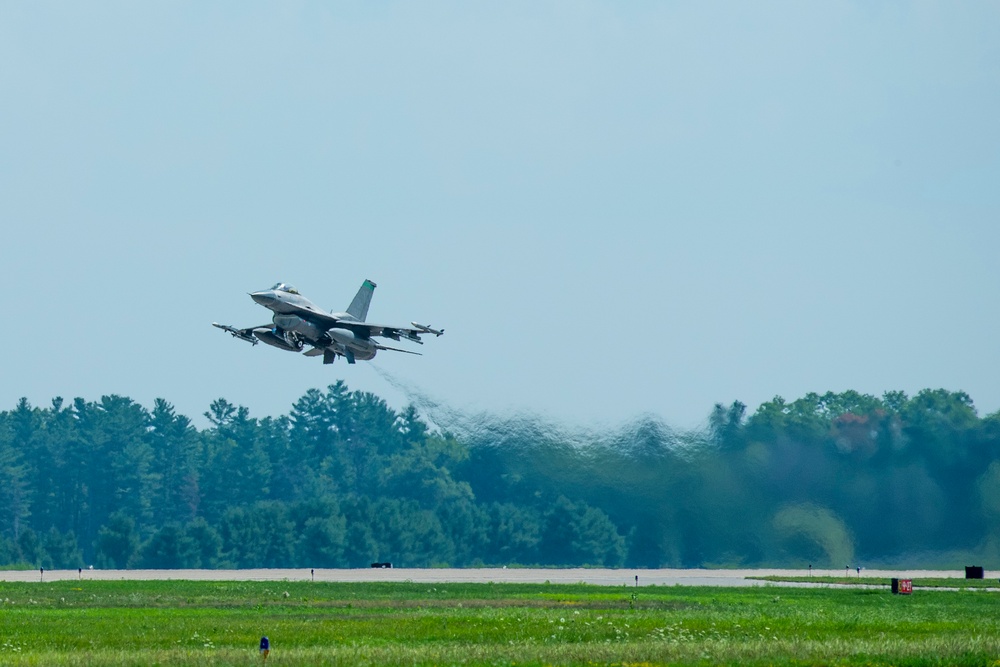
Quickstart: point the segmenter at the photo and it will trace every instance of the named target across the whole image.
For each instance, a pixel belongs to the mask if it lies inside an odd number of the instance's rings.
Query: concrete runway
[[[603,569],[481,568],[448,569],[365,568],[359,569],[286,569],[208,570],[54,570],[42,572],[34,570],[0,571],[0,581],[17,581],[114,580],[289,581],[366,582],[386,581],[426,583],[544,583],[563,584],[582,583],[611,586],[709,586],[732,587],[763,586],[822,586],[826,584],[807,584],[763,582],[748,577],[773,576],[803,577],[811,575],[808,570],[766,569],[717,570],[701,569]],[[850,576],[857,579],[857,585],[866,585],[866,579],[898,577],[903,578],[942,577],[964,579],[964,571],[926,570],[862,570],[859,577],[855,570],[850,570]],[[812,576],[844,576],[845,570],[814,570]],[[986,572],[986,578],[997,579],[997,572]]]

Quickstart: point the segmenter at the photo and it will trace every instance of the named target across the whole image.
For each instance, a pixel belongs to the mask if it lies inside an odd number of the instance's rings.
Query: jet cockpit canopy
[[[283,291],[292,294],[298,295],[299,293],[297,289],[290,285],[280,282],[274,285],[271,289],[277,291]]]

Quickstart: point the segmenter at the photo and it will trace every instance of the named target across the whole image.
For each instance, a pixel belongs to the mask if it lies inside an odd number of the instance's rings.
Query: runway
[[[0,571],[0,582],[26,582],[128,580],[138,581],[161,580],[235,581],[393,582],[434,583],[537,583],[570,584],[581,583],[609,586],[706,586],[732,587],[765,586],[823,586],[828,584],[815,583],[768,582],[748,578],[767,576],[800,577],[843,577],[846,570],[734,569],[667,569],[445,568],[419,569],[394,568],[327,569],[163,570],[87,570],[30,570]],[[862,570],[859,574],[850,569],[849,574],[860,585],[886,578],[965,578],[964,570]],[[986,578],[996,578],[998,574],[987,572]]]

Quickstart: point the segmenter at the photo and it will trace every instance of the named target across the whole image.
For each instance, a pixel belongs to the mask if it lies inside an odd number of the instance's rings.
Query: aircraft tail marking
[[[351,303],[346,312],[361,322],[365,322],[372,297],[376,284],[371,281],[366,279]]]

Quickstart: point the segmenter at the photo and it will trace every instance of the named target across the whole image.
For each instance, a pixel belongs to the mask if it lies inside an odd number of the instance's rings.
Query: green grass
[[[581,585],[256,582],[69,582],[0,584],[0,665],[259,665],[256,647],[260,636],[267,633],[273,645],[267,665],[580,665],[713,664],[768,665],[1000,665],[1000,623],[997,593],[977,591],[926,591],[904,598],[882,590],[758,588],[744,589],[669,587],[615,588]]]
[[[882,577],[861,577],[851,576],[845,577],[805,576],[786,576],[774,575],[772,576],[746,577],[750,579],[773,582],[789,582],[842,585],[859,585],[891,587],[891,579]],[[1000,588],[1000,581],[994,579],[933,578],[912,578],[913,588],[950,588],[969,589]]]

